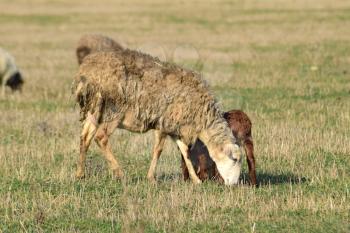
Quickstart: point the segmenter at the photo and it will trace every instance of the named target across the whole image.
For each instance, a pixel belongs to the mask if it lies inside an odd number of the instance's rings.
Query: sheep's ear
[[[80,76],[80,80],[79,81],[83,83],[85,83],[87,79],[86,78],[85,76]]]
[[[78,59],[79,64],[81,64],[82,63],[84,58],[91,53],[91,49],[85,46],[82,46],[78,48],[76,52]]]
[[[224,151],[225,153],[229,154],[231,159],[235,161],[239,161],[240,162],[242,158],[242,152],[240,148],[237,144],[227,144],[226,146],[225,144]]]

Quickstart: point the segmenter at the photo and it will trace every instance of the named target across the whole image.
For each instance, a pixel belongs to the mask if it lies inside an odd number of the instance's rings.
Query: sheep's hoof
[[[193,183],[197,185],[202,183],[202,181],[201,180],[197,178],[198,179],[194,179],[193,182]]]
[[[113,171],[113,177],[117,179],[122,179],[124,176],[124,174],[122,170],[118,169],[114,170]]]
[[[149,182],[152,184],[156,184],[157,183],[155,177],[153,176],[149,176],[147,177]]]
[[[77,172],[76,175],[76,179],[79,179],[80,180],[85,178],[85,174],[82,172]]]

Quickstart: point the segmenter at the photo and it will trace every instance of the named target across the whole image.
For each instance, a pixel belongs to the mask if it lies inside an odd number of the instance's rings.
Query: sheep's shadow
[[[285,184],[298,184],[305,183],[309,180],[308,179],[304,177],[297,176],[291,173],[279,174],[263,173],[265,172],[259,173],[258,171],[257,176],[257,180],[258,186],[276,185]],[[184,181],[181,173],[177,173],[176,172],[172,173],[164,173],[160,175],[157,176],[157,180],[160,182],[166,182],[178,180],[180,181]],[[248,185],[250,184],[249,179],[249,174],[247,173],[243,173],[241,177],[241,181],[240,183],[244,185]],[[208,180],[208,182],[214,182],[216,181]]]
[[[275,174],[268,173],[264,172],[257,172],[256,177],[257,175],[257,187],[262,187],[271,185],[296,184],[301,184],[309,182],[308,178],[295,175],[291,173]],[[182,174],[178,172],[172,172],[170,173],[163,173],[156,176],[156,181],[161,184],[171,182],[191,182],[190,179],[185,181]],[[250,186],[250,181],[248,172],[243,172],[240,179],[240,185],[246,186],[244,185]],[[145,176],[137,176],[130,179],[131,183],[135,183],[147,181],[149,180]],[[210,180],[206,180],[205,183],[209,182],[210,183],[217,183],[216,181]]]
[[[257,185],[258,187],[270,185],[292,184],[300,184],[308,182],[308,179],[304,177],[297,176],[291,173],[279,174],[275,174],[267,173],[261,172],[263,173],[257,173]],[[242,177],[243,183],[245,184],[249,184],[249,175],[245,172]]]

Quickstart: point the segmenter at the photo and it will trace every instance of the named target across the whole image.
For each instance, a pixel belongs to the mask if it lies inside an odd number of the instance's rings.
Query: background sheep
[[[89,55],[83,60],[75,79],[75,93],[81,109],[81,118],[84,122],[81,136],[80,151],[80,158],[77,171],[77,177],[84,177],[84,171],[86,152],[94,135],[97,143],[104,153],[115,175],[119,177],[123,174],[118,163],[114,157],[108,144],[108,138],[117,127],[126,129],[135,132],[145,132],[151,129],[155,129],[175,140],[181,151],[190,176],[195,183],[201,183],[198,178],[188,157],[188,145],[193,144],[197,138],[203,141],[210,153],[211,158],[215,161],[219,172],[227,185],[238,183],[241,165],[241,153],[229,128],[218,106],[217,102],[200,76],[194,72],[188,71],[176,66],[161,62],[159,60],[138,52],[127,50],[117,52],[102,52]]]
[[[8,52],[1,48],[0,49],[0,82],[2,89],[2,94],[4,95],[6,86],[10,87],[12,91],[21,90],[22,86],[24,82],[22,76],[17,67],[15,63],[15,59]]]
[[[81,64],[83,60],[88,54],[97,52],[102,51],[116,51],[123,50],[123,47],[118,43],[112,39],[106,36],[95,34],[88,34],[83,36],[79,39],[78,44],[76,50],[76,54],[79,65]]]
[[[237,139],[239,145],[244,147],[246,154],[249,171],[250,181],[253,186],[257,184],[256,178],[255,165],[254,150],[253,141],[251,133],[251,129],[252,125],[250,120],[248,116],[243,112],[239,110],[232,110],[224,113],[224,117],[227,121],[229,126],[231,129],[233,134]],[[216,180],[220,182],[223,180],[218,173],[214,161],[210,157],[207,149],[199,139],[195,144],[190,150],[190,158],[198,176],[202,181],[209,179]],[[181,165],[183,172],[184,180],[188,180],[189,176],[188,171],[185,165],[183,159]]]

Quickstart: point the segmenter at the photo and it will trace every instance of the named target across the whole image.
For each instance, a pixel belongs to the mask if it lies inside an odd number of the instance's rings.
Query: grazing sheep
[[[86,57],[80,67],[73,86],[77,101],[80,105],[83,124],[80,143],[80,154],[77,172],[77,178],[84,177],[86,153],[93,137],[107,159],[115,176],[120,177],[124,174],[112,153],[108,141],[109,137],[117,127],[140,133],[153,129],[157,130],[160,135],[168,135],[176,142],[180,149],[192,180],[196,183],[201,183],[194,170],[191,162],[188,157],[188,145],[193,144],[198,137],[207,146],[211,157],[215,162],[219,172],[227,185],[237,184],[240,175],[241,163],[241,152],[230,129],[219,108],[217,102],[206,84],[198,74],[167,63],[162,62],[155,58],[135,51],[125,50],[117,52],[101,52],[92,54]]]
[[[2,87],[2,93],[4,96],[5,92],[5,88],[6,86],[10,87],[12,91],[21,90],[23,83],[23,79],[15,63],[13,56],[11,56],[8,52],[1,48],[0,49],[0,83]]]
[[[231,129],[233,134],[237,139],[239,145],[244,147],[246,153],[248,166],[249,170],[250,181],[253,186],[257,184],[256,178],[255,165],[254,150],[252,137],[251,133],[251,129],[252,125],[250,120],[248,116],[243,112],[239,110],[232,110],[224,113],[224,117],[227,121],[229,126]],[[214,161],[210,157],[207,149],[203,143],[199,139],[190,150],[190,158],[198,176],[202,181],[209,179],[216,180],[220,182],[222,179],[218,173]],[[189,176],[188,171],[185,165],[183,159],[181,165],[183,172],[184,180],[188,180]]]
[[[76,55],[78,60],[79,65],[81,64],[84,58],[85,57],[89,54],[97,52],[106,51],[116,51],[123,50],[123,47],[118,43],[112,39],[108,37],[102,35],[94,34],[88,34],[83,36],[79,39],[76,51]]]

